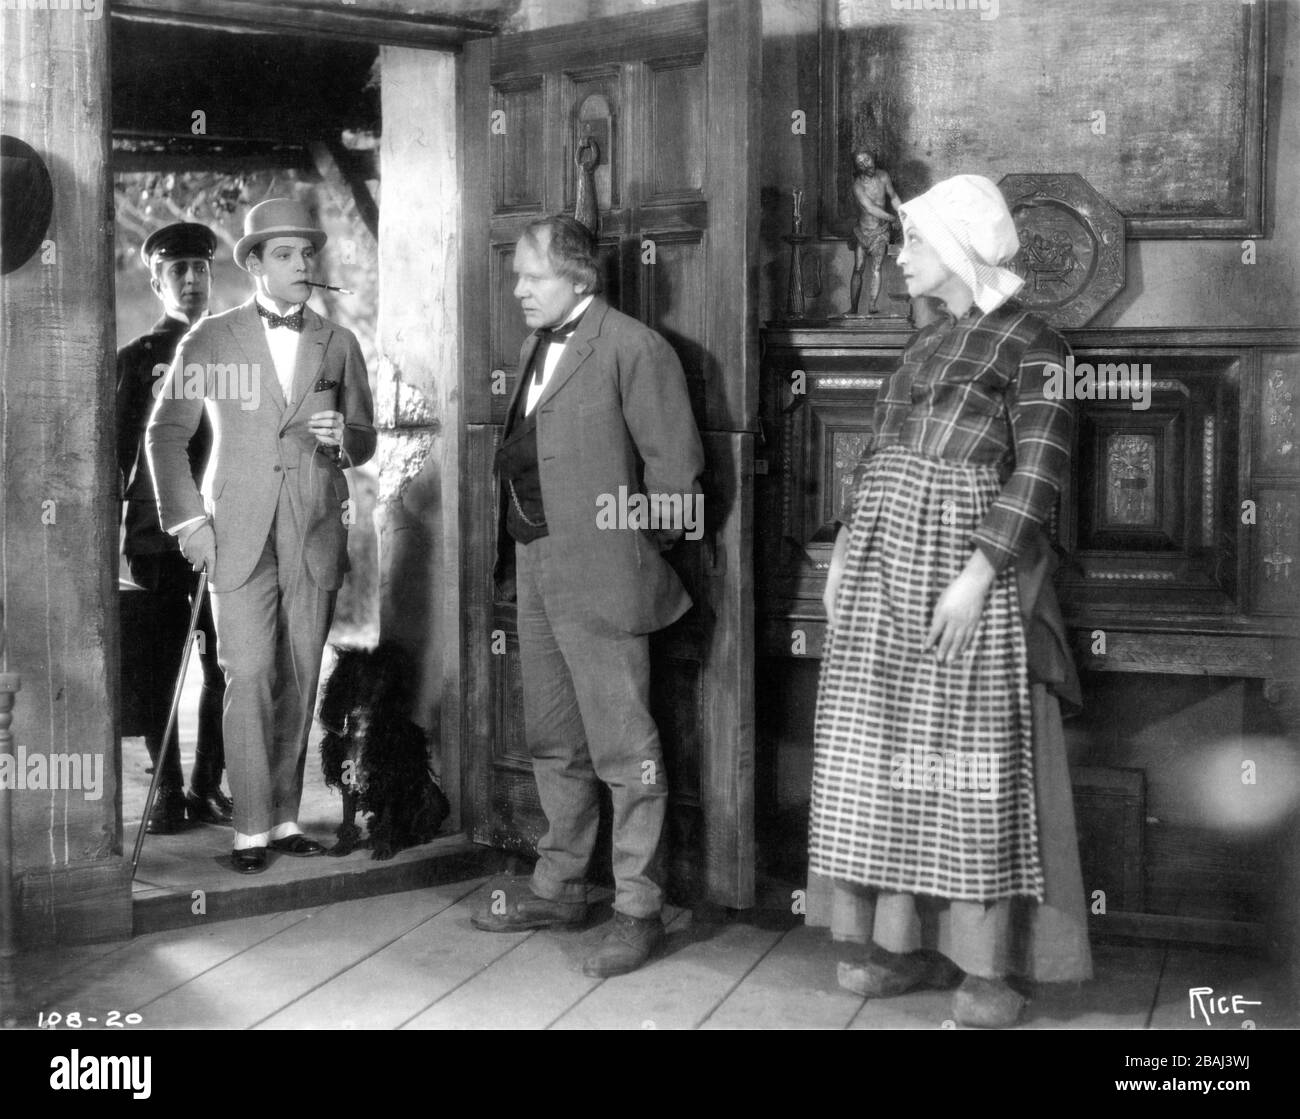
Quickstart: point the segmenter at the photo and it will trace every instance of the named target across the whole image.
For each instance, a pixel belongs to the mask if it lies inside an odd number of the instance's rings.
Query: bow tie
[[[579,316],[557,327],[551,328],[541,328],[536,332],[539,341],[533,357],[532,367],[533,371],[533,384],[535,388],[541,389],[545,364],[545,356],[550,344],[555,343],[563,345],[576,329],[583,316]]]
[[[266,320],[270,327],[274,328],[283,326],[296,333],[302,332],[304,322],[303,312],[301,308],[291,314],[283,316],[266,310],[259,301],[256,305],[259,315]]]
[[[565,341],[575,330],[581,320],[581,315],[559,326],[552,328],[540,328],[537,333],[540,342],[545,343],[557,341]]]

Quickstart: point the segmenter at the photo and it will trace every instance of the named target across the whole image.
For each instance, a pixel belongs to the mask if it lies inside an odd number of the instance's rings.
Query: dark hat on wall
[[[254,247],[274,237],[301,237],[310,241],[318,251],[326,243],[327,235],[315,225],[305,204],[289,199],[277,198],[263,201],[248,211],[244,220],[245,235],[236,243],[233,256],[237,265],[247,271],[247,257]]]
[[[42,157],[29,145],[16,137],[4,134],[0,139],[0,273],[7,274],[24,265],[40,248],[48,230],[53,211],[53,193],[51,176]]]
[[[154,232],[146,239],[141,248],[141,257],[146,267],[151,267],[153,257],[157,255],[167,259],[182,258],[200,258],[213,260],[217,245],[217,236],[210,228],[202,224],[191,222],[178,222],[166,226]]]

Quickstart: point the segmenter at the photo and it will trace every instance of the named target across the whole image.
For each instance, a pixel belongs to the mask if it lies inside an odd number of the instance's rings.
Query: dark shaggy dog
[[[355,820],[358,811],[364,814],[373,859],[389,859],[399,850],[433,840],[451,808],[429,770],[425,733],[409,719],[413,675],[409,661],[399,648],[387,642],[374,650],[334,647],[337,659],[324,689],[318,717],[326,732],[321,744],[322,769],[327,784],[343,793],[343,817],[331,855],[346,855],[362,844]]]

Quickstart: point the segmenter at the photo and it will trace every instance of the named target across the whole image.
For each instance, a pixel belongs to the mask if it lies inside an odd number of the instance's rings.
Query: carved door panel
[[[575,207],[578,185],[574,155],[597,156],[593,174],[605,299],[664,334],[681,359],[706,452],[704,535],[678,545],[669,556],[696,604],[678,624],[654,636],[653,702],[669,768],[670,824],[666,840],[672,893],[738,907],[752,904],[753,609],[752,604],[752,464],[757,395],[755,279],[757,191],[750,155],[758,97],[759,7],[739,0],[713,1],[468,44],[464,69],[465,307],[482,309],[480,319],[467,315],[465,393],[464,611],[466,799],[475,840],[529,853],[545,828],[524,739],[514,604],[496,600],[491,575],[496,546],[497,495],[491,464],[516,380],[519,346],[527,332],[512,294],[514,246],[523,228],[537,217]]]

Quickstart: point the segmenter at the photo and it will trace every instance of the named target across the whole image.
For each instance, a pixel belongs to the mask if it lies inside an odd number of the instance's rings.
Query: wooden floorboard
[[[602,982],[582,974],[583,961],[604,937],[612,911],[610,899],[601,892],[586,926],[580,930],[540,930],[521,940],[515,937],[508,950],[501,953],[477,974],[441,998],[404,1027],[415,1029],[546,1029]],[[663,916],[669,932],[685,927],[682,911],[668,905]],[[490,941],[500,940],[500,934],[478,934]],[[490,885],[511,885],[499,878]]]
[[[695,924],[685,912],[670,925],[664,947],[643,968],[629,975],[605,980],[551,1024],[553,1029],[692,1029],[704,1022],[716,1005],[726,997],[781,938],[781,930],[761,928],[742,920],[720,924]]]
[[[848,1028],[854,1030],[931,1030],[957,1027],[952,1015],[952,992],[927,990],[907,994],[893,998],[865,1000]]]
[[[265,1028],[309,1028],[324,1021],[339,1029],[389,1029],[400,1028],[531,934],[496,934],[476,931],[470,924],[470,914],[486,900],[487,884],[477,884],[472,891],[460,893],[435,911],[426,906],[426,919],[262,1022]]]
[[[1094,978],[1085,983],[1038,984],[1021,1021],[1021,1029],[1138,1030],[1147,1028],[1154,1006],[1165,949],[1161,946],[1136,946],[1094,945],[1092,950]]]
[[[1300,1029],[1300,1018],[1287,988],[1286,969],[1261,958],[1214,949],[1170,947],[1161,978],[1151,1025],[1156,1030],[1239,1030],[1247,1020],[1257,1029]],[[1224,1014],[1209,1006],[1209,1000],[1225,996],[1230,1000],[1235,995],[1240,996],[1239,1013],[1233,1013],[1230,1002]],[[1194,1005],[1190,992],[1199,988],[1212,988],[1213,995],[1202,995]],[[1201,1012],[1203,1007],[1209,1011],[1209,1022]]]
[[[240,955],[149,1004],[145,1011],[152,1024],[168,1027],[243,1029],[258,1024],[425,921],[431,911],[442,908],[446,886],[339,903],[322,908],[313,915],[260,944],[257,952]]]
[[[703,1029],[842,1029],[848,1026],[865,1000],[838,987],[835,967],[841,951],[831,940],[827,930],[798,926],[787,930],[775,946],[716,1007],[703,1024]]]
[[[55,983],[63,982],[88,972],[96,974],[111,965],[110,959],[113,955],[127,950],[134,941],[120,940],[86,945],[64,946],[22,953],[15,968],[20,992],[40,993],[50,989]]]
[[[312,911],[297,911],[230,922],[216,922],[201,929],[175,930],[138,937],[92,966],[80,967],[75,973],[50,979],[39,992],[37,1009],[81,1012],[83,1022],[94,1016],[101,1027],[109,1011],[141,1013],[143,1028],[155,1028],[176,1023],[155,1015],[150,1008],[172,993],[240,959],[257,959],[259,948],[287,930],[312,918]],[[203,1025],[201,1014],[183,1025]]]
[[[492,963],[408,1022],[405,1029],[545,1029],[602,981],[582,976],[581,967],[586,939],[584,933],[542,930],[521,939],[514,936]],[[485,942],[501,940],[500,934],[478,933]]]
[[[591,923],[579,932],[484,933],[471,928],[470,913],[485,902],[496,879],[484,879],[309,909],[157,932],[114,944],[52,949],[19,957],[20,1026],[35,1026],[38,1012],[80,1013],[84,1027],[102,1026],[109,1011],[141,1013],[144,1028],[383,1029],[703,1028],[710,1029],[941,1029],[952,1026],[952,992],[920,992],[888,1000],[863,1000],[837,987],[835,965],[841,953],[825,931],[792,924],[788,913],[752,912],[730,920],[696,919],[687,911],[669,911],[667,944],[646,967],[630,975],[600,982],[582,975],[582,961],[606,933],[611,912],[607,897],[594,909]],[[1260,1029],[1300,1028],[1288,991],[1286,967],[1242,952],[1113,942],[1093,946],[1095,978],[1086,984],[1038,985],[1019,1028],[1035,1030],[1239,1029],[1247,1017]],[[1262,1004],[1206,1022],[1189,1014],[1189,988],[1202,986]]]

